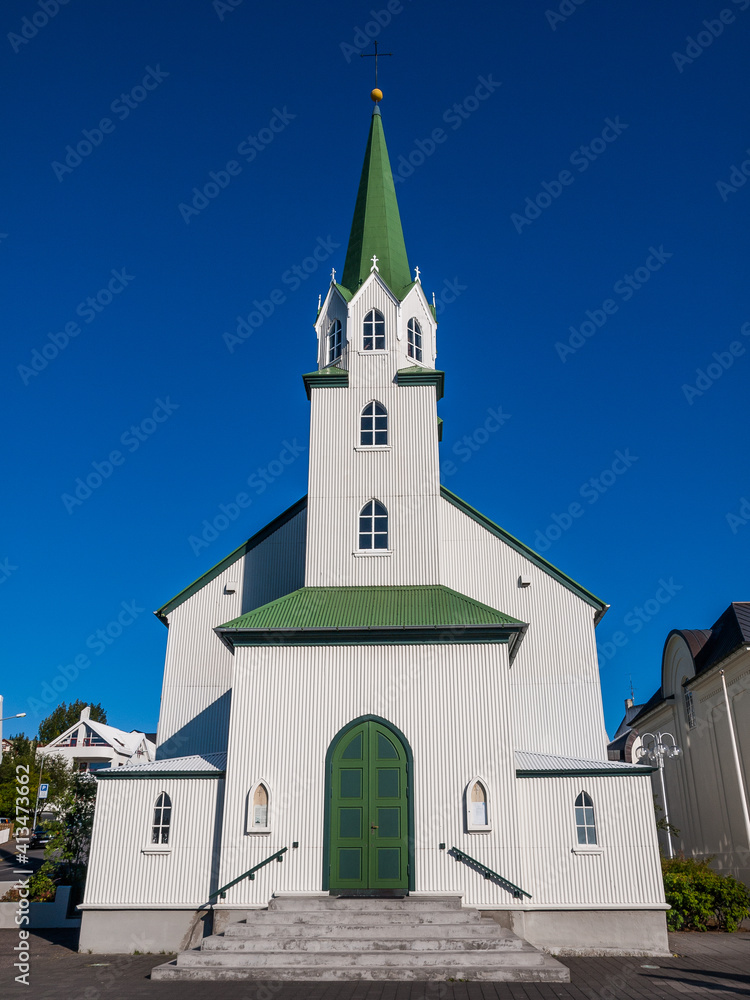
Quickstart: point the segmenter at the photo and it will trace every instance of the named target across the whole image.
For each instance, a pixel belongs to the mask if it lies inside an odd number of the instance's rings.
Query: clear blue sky
[[[632,678],[638,701],[658,687],[662,644],[671,627],[709,627],[731,600],[748,599],[749,514],[749,474],[743,434],[750,369],[748,250],[750,107],[747,79],[750,1],[576,5],[394,2],[377,24],[386,3],[268,4],[190,0],[71,2],[7,0],[0,37],[5,196],[0,214],[0,265],[3,271],[3,401],[2,684],[6,713],[28,710],[27,733],[59,698],[101,701],[120,728],[156,729],[167,630],[150,613],[305,492],[308,403],[299,377],[316,363],[312,321],[332,265],[340,275],[371,111],[372,61],[358,58],[366,26],[394,56],[381,60],[382,110],[392,162],[418,164],[397,188],[410,261],[441,300],[438,365],[447,372],[442,453],[446,485],[522,540],[545,551],[547,558],[612,605],[598,630],[607,725],[614,731]],[[189,539],[245,490],[253,504],[197,554]],[[230,352],[222,336],[276,289],[276,305],[258,328]],[[64,499],[76,486],[116,451],[116,463],[83,503]],[[48,687],[77,656],[91,660],[58,694]],[[224,185],[196,212],[189,208],[214,171]],[[123,634],[104,646],[89,638],[123,614]],[[488,437],[481,430],[491,408],[509,417]],[[316,248],[323,260],[314,274],[294,275]],[[277,464],[286,441],[300,451],[291,466]]]

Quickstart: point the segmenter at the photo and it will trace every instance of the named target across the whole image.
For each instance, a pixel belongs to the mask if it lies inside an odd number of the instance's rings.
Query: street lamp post
[[[674,851],[672,845],[664,773],[664,762],[666,757],[675,758],[679,757],[682,752],[671,733],[644,733],[642,737],[642,744],[638,751],[641,760],[646,759],[658,767],[665,818],[668,854],[671,860],[674,856]]]
[[[25,712],[18,713],[15,715],[3,718],[2,716],[3,706],[3,697],[0,695],[0,764],[2,761],[2,724],[4,721],[8,721],[15,718],[22,718],[26,716]]]

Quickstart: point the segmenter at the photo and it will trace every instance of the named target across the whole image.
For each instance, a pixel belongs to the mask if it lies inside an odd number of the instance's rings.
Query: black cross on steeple
[[[368,57],[374,57],[375,61],[375,87],[378,88],[378,56],[392,56],[392,52],[384,53],[378,53],[378,41],[374,40],[375,53],[362,53],[359,55],[363,58]]]

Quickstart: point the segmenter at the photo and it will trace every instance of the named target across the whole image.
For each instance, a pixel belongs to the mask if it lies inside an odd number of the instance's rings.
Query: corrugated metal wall
[[[650,782],[648,777],[621,776],[617,777],[553,777],[518,779],[518,795],[523,885],[532,887],[533,901],[526,901],[530,907],[590,905],[593,901],[604,905],[645,905],[664,902]],[[594,802],[599,854],[575,854],[577,846],[574,803],[581,791],[586,791]]]
[[[304,510],[170,612],[167,648],[157,742],[157,758],[163,758],[226,750],[231,694],[232,654],[213,632],[213,628],[303,585],[306,514]],[[237,585],[234,593],[225,593],[226,584],[231,581]]]
[[[598,760],[606,759],[606,740],[593,621],[594,609],[531,562],[448,502],[441,499],[441,577],[440,582],[530,624],[511,671],[516,748]],[[521,574],[532,579],[529,587],[520,587],[518,581]]]
[[[514,762],[507,740],[511,730],[506,645],[448,646],[291,647],[238,649],[228,764],[221,881],[226,883],[281,847],[298,840],[300,847],[259,873],[255,882],[243,882],[229,892],[228,904],[264,903],[273,891],[321,890],[326,750],[337,732],[356,717],[368,714],[384,717],[404,733],[413,751],[417,891],[466,891],[466,903],[511,903],[511,897],[438,850],[441,842],[459,847],[514,881],[520,877],[516,847]],[[496,825],[490,834],[465,834],[462,797],[468,780],[479,773],[487,780]],[[267,782],[271,797],[271,835],[245,834],[247,793],[260,778]]]
[[[393,360],[390,354],[357,359],[360,376],[365,368],[368,377],[357,387],[313,391],[311,429],[306,586],[438,584],[438,518],[439,492],[437,421],[434,386],[399,387],[393,383]],[[358,546],[358,515],[364,504],[373,496],[384,503],[389,513],[389,545],[393,555],[352,556]],[[375,398],[388,409],[390,451],[359,450],[360,413],[365,405]]]
[[[123,779],[117,778],[99,781],[91,854],[85,900],[85,904],[201,904],[217,885],[217,858],[223,794],[223,779],[155,778]],[[172,803],[172,821],[168,853],[144,854],[143,850],[152,849],[151,828],[156,800],[163,790],[169,795]]]

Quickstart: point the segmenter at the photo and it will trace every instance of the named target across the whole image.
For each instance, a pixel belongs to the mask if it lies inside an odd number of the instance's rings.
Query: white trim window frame
[[[383,503],[372,497],[361,508],[358,517],[358,542],[357,551],[362,552],[389,552],[389,517],[387,509]]]
[[[595,851],[599,846],[599,833],[596,818],[595,809],[592,798],[586,791],[582,789],[576,799],[574,807],[575,811],[575,817],[576,837],[574,849],[577,852]]]
[[[363,322],[363,351],[369,352],[385,352],[386,348],[385,333],[385,317],[379,310],[372,308],[365,316]]]
[[[271,830],[271,798],[270,785],[266,779],[260,778],[248,791],[246,806],[246,834],[250,835],[261,834],[269,834]],[[265,794],[265,804],[261,801],[263,796],[258,796],[258,792],[262,789]],[[257,796],[259,801],[255,802]]]
[[[407,329],[407,356],[420,363],[423,361],[423,336],[421,326],[415,316],[408,320]]]
[[[173,808],[171,798],[166,791],[162,790],[159,794],[153,807],[152,819],[150,831],[149,847],[157,846],[163,849],[169,845],[172,834],[172,814]]]
[[[331,323],[328,329],[326,340],[327,360],[327,365],[330,365],[341,358],[343,351],[343,327],[340,319],[336,318]]]
[[[385,405],[374,399],[367,402],[360,413],[359,440],[359,448],[379,447],[383,448],[389,445],[389,416]]]
[[[474,775],[465,788],[464,799],[465,824],[467,832],[474,833],[484,833],[492,831],[492,820],[490,798],[488,782],[481,775]]]

